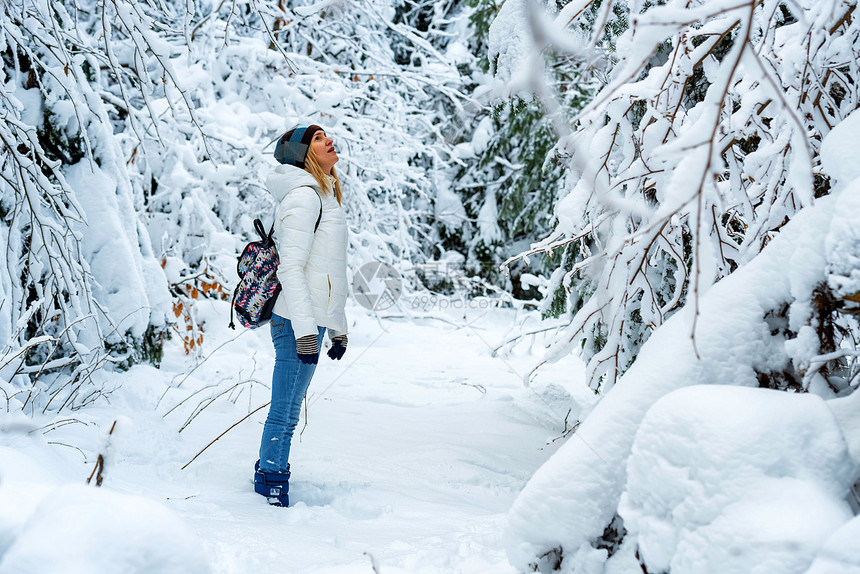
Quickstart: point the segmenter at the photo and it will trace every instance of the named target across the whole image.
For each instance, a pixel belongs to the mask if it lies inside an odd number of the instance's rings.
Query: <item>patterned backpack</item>
[[[279,258],[273,239],[274,224],[267,234],[260,219],[255,219],[253,224],[262,239],[247,244],[238,260],[237,270],[240,280],[234,291],[229,328],[235,329],[233,318],[234,311],[243,327],[254,328],[265,325],[271,318],[273,308],[281,289],[276,273],[279,265]],[[315,233],[319,225],[322,215],[322,203],[320,198],[320,213],[314,227]]]

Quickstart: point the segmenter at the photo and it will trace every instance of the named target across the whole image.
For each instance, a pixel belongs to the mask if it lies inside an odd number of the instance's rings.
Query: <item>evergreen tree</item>
[[[835,60],[827,45],[855,45],[858,29],[850,14],[832,13],[833,6],[795,7],[764,1],[727,6],[723,3],[616,3],[638,22],[615,40],[617,63],[606,85],[576,117],[571,130],[560,123],[558,151],[570,160],[576,173],[563,199],[555,205],[556,228],[522,256],[563,251],[562,264],[554,271],[544,309],[551,314],[565,313],[570,322],[560,333],[549,357],[560,357],[573,350],[582,350],[593,390],[607,390],[630,365],[649,335],[683,305],[695,305],[710,285],[750,261],[793,215],[829,188],[825,177],[816,176],[817,147],[828,130],[855,107],[853,64],[835,76],[830,70]],[[599,12],[611,7],[594,2],[565,5],[555,18],[555,30],[565,28],[571,44],[564,47],[573,57],[606,40],[606,28],[593,25],[587,6]],[[558,107],[564,93],[544,93],[545,105]],[[581,30],[593,28],[590,41],[575,48]],[[689,328],[695,345],[696,322]],[[804,70],[799,76],[786,70]]]
[[[541,296],[532,282],[521,282],[522,274],[539,275],[550,269],[543,258],[508,266],[503,272],[499,267],[511,253],[523,250],[551,230],[553,207],[563,193],[566,163],[556,149],[557,138],[545,109],[533,94],[511,94],[488,92],[490,82],[484,77],[482,91],[490,96],[484,108],[472,118],[469,136],[454,149],[460,162],[452,177],[451,189],[458,195],[466,228],[441,228],[442,246],[466,254],[466,267],[481,278],[485,285],[503,285],[519,299],[535,299]],[[546,79],[565,92],[564,106],[567,114],[573,115],[588,101],[596,89],[597,83],[587,70],[563,65],[565,59],[547,50],[544,54],[549,70]],[[473,39],[470,47],[479,57],[476,62],[480,70],[496,74],[498,63],[492,52],[491,25],[504,3],[493,0],[468,0],[472,10],[470,17]]]

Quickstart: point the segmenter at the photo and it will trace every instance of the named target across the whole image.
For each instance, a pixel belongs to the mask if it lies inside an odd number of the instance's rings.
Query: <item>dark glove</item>
[[[330,359],[335,360],[340,360],[343,356],[345,354],[348,342],[348,339],[346,335],[337,335],[331,339],[332,341],[332,346],[327,353]]]
[[[317,335],[304,335],[306,336],[299,337],[296,342],[298,357],[303,364],[317,364],[319,355]]]

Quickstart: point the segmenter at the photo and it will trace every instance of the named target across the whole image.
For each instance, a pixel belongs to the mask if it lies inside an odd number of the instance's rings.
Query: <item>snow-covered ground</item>
[[[177,342],[170,342],[161,370],[146,365],[109,376],[121,386],[105,404],[58,416],[33,418],[3,412],[0,423],[0,574],[155,572],[279,573],[516,572],[508,562],[502,538],[506,512],[525,483],[562,442],[565,416],[572,425],[593,399],[583,385],[581,365],[574,357],[540,371],[527,389],[521,381],[541,350],[537,344],[532,355],[524,343],[510,356],[494,357],[491,350],[504,339],[516,318],[514,311],[471,309],[441,313],[440,319],[378,320],[353,307],[349,350],[341,363],[322,359],[309,392],[308,424],[292,449],[291,509],[273,508],[253,492],[251,480],[266,408],[239,424],[184,469],[180,469],[209,442],[267,400],[273,353],[267,331],[231,331],[226,328],[226,304],[203,302],[199,311],[206,324],[206,358],[195,370]],[[101,453],[107,454],[103,488],[82,487]],[[208,398],[219,395],[181,433],[177,432]],[[114,434],[105,437],[116,419]]]

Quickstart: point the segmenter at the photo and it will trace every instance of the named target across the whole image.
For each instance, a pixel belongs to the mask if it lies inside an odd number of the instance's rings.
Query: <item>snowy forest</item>
[[[0,141],[0,573],[301,573],[860,574],[860,161],[860,14],[855,0],[1,0]],[[296,438],[291,509],[269,508],[250,484],[275,359],[267,329],[227,330],[239,252],[255,237],[254,219],[271,222],[277,205],[265,185],[280,134],[300,123],[322,125],[337,149],[349,231],[348,278],[376,262],[397,273],[403,293],[384,310],[349,300],[350,346],[343,362],[320,361]]]

